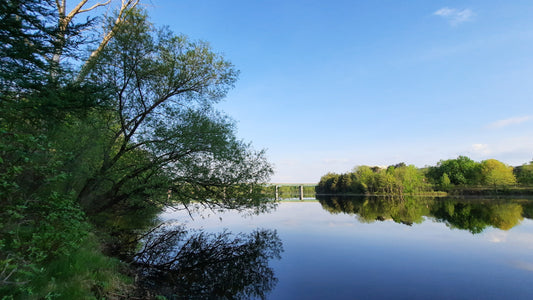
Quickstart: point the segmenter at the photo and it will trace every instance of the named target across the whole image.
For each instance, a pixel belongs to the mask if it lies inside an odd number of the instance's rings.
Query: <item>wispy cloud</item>
[[[531,161],[531,153],[533,153],[533,141],[530,135],[513,136],[503,137],[495,135],[495,136],[484,141],[484,143],[469,144],[463,151],[457,151],[461,155],[466,155],[475,160],[484,160],[490,158],[497,159],[507,164],[516,166]]]
[[[474,153],[485,155],[487,155],[491,153],[491,151],[488,145],[486,144],[473,144],[471,147],[471,151]]]
[[[508,238],[508,232],[495,231],[491,231],[493,232],[484,233],[484,236],[487,238],[489,242],[496,243],[502,243],[507,242]]]
[[[456,26],[462,23],[473,20],[475,13],[469,9],[465,9],[461,10],[452,8],[444,7],[432,13],[435,14],[433,15],[439,16],[445,19],[449,22],[450,25],[455,26]]]
[[[516,117],[500,120],[499,120],[488,125],[487,127],[493,129],[501,128],[509,126],[523,123],[533,119],[533,117],[531,116],[522,116],[520,117]]]
[[[528,271],[532,271],[533,273],[533,264],[529,263],[530,262],[518,261],[514,261],[516,262],[512,262],[512,265],[517,268],[520,269]]]

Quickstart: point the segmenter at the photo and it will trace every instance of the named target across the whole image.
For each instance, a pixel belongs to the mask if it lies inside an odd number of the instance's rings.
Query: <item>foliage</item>
[[[512,185],[516,183],[516,179],[513,173],[513,168],[506,165],[494,159],[490,159],[481,162],[481,175],[483,184],[491,186],[507,186]]]
[[[434,167],[429,168],[427,176],[434,183],[438,183],[446,173],[452,185],[474,185],[480,183],[480,173],[481,165],[478,163],[465,156],[459,156],[457,159],[442,160]]]
[[[480,162],[476,162],[465,156],[460,156],[456,159],[442,160],[435,166],[418,169],[414,166],[401,163],[385,168],[365,166],[357,166],[352,172],[344,174],[329,173],[321,177],[316,189],[317,194],[355,194],[388,195],[421,194],[434,193],[434,190],[459,194],[476,194],[491,193],[496,194],[504,192],[512,194],[531,193],[526,187],[516,187],[512,190],[509,189],[518,183],[530,187],[533,183],[533,163],[514,168],[494,159],[490,159]]]
[[[130,279],[120,273],[125,265],[116,259],[107,257],[101,253],[98,240],[94,235],[90,235],[81,242],[77,249],[66,255],[62,255],[55,258],[47,263],[44,268],[41,268],[29,278],[32,283],[21,286],[17,289],[8,286],[0,289],[0,295],[12,296],[16,299],[91,299],[102,298],[109,293],[123,293],[125,299],[128,293],[122,292],[132,288],[132,283]]]
[[[176,36],[167,30],[153,28],[143,11],[132,9],[138,1],[124,1],[116,19],[110,22],[105,41],[93,43],[91,38],[98,34],[93,28],[95,18],[77,24],[72,17],[93,8],[82,8],[86,0],[67,14],[63,1],[9,0],[0,2],[0,164],[0,290],[3,295],[25,298],[88,298],[92,292],[104,296],[108,280],[89,276],[98,273],[85,259],[105,261],[90,232],[98,232],[102,241],[116,233],[103,227],[102,216],[117,216],[116,211],[152,211],[168,201],[189,201],[193,199],[233,207],[256,205],[261,194],[254,186],[268,178],[272,171],[262,152],[253,150],[250,144],[237,140],[233,121],[213,108],[234,84],[238,73],[228,61],[213,52],[206,43],[192,41],[184,36]],[[86,46],[96,48],[88,65]],[[80,292],[68,292],[73,288]]]
[[[69,123],[68,118],[80,120],[84,114],[83,110],[99,105],[90,97],[77,97],[93,88],[88,85],[78,85],[75,89],[67,83],[71,70],[51,65],[48,59],[53,53],[54,28],[49,22],[55,17],[49,1],[22,0],[2,2],[0,6],[0,17],[2,21],[0,56],[1,63],[0,74],[0,134],[2,142],[0,146],[0,250],[1,277],[0,287],[6,294],[32,293],[30,282],[34,281],[46,271],[43,267],[62,256],[67,256],[77,251],[88,232],[88,225],[76,201],[73,191],[67,187],[70,176],[66,163],[73,158],[73,154],[64,150],[54,135],[59,128]]]
[[[326,175],[322,176],[316,188],[316,192],[320,194],[330,193],[332,192],[333,193],[337,192],[337,184],[339,177],[339,175],[334,173],[327,173]]]
[[[396,166],[390,166],[385,170],[378,168],[373,168],[366,166],[360,166],[355,168],[353,172],[344,174],[337,174],[329,173],[322,177],[315,191],[320,194],[339,193],[364,194],[413,194],[422,193],[430,190],[421,171],[412,165],[399,164]]]
[[[529,185],[529,186],[533,185],[533,162],[528,163],[530,164],[525,164],[521,166],[514,168],[515,175],[518,182],[519,183],[523,185]]]
[[[116,32],[114,38],[96,60],[93,71],[87,76],[90,80],[106,82],[113,98],[109,112],[112,117],[108,122],[104,149],[95,172],[88,178],[79,195],[79,200],[85,210],[91,213],[97,213],[126,202],[143,201],[165,201],[170,188],[172,201],[208,200],[223,205],[247,205],[254,196],[252,186],[266,180],[273,171],[265,159],[263,151],[253,151],[250,145],[236,139],[233,122],[211,106],[223,98],[236,79],[237,73],[231,64],[218,55],[212,52],[206,43],[192,41],[185,36],[177,36],[166,29],[155,29],[142,10],[134,9],[126,14],[124,23]]]
[[[441,176],[440,184],[439,186],[441,190],[446,191],[450,190],[452,184],[447,173],[443,173],[442,178]]]

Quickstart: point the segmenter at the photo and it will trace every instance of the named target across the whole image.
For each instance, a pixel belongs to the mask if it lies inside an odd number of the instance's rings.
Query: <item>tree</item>
[[[98,91],[93,84],[71,84],[72,70],[66,67],[53,66],[48,58],[52,57],[54,52],[54,35],[57,30],[52,21],[56,16],[52,7],[52,1],[20,0],[0,2],[0,138],[0,262],[0,294],[7,290],[13,295],[24,298],[24,285],[45,273],[45,266],[59,257],[69,255],[77,250],[81,242],[88,233],[88,225],[73,196],[73,191],[67,187],[71,176],[66,163],[74,157],[74,152],[64,151],[57,134],[61,129],[81,120],[87,110],[99,106]],[[67,56],[72,45],[65,45]],[[64,33],[70,35],[70,30]]]
[[[45,22],[53,17],[47,1],[22,0],[18,1],[1,1],[0,6],[0,89],[1,104],[5,108],[5,101],[14,101],[14,97],[22,93],[27,93],[37,88],[48,70],[44,57],[52,51],[49,37],[53,31]]]
[[[372,194],[376,192],[377,191],[377,187],[376,172],[373,171],[370,167],[366,166],[359,166],[354,169],[355,176],[358,181],[359,180],[361,193],[368,193]]]
[[[443,173],[443,175],[442,175],[439,187],[444,191],[448,191],[449,190],[451,186],[451,182],[447,174],[448,173]]]
[[[331,173],[327,173],[326,175],[322,176],[316,188],[316,193],[326,193],[324,194],[331,193],[336,193],[337,191],[337,184],[340,177],[340,175],[339,174]]]
[[[456,159],[442,160],[434,167],[430,167],[427,174],[434,184],[438,184],[445,172],[448,176],[451,183],[455,185],[474,185],[480,183],[479,173],[480,175],[480,164],[465,156],[460,156]]]
[[[54,36],[54,48],[53,55],[50,60],[53,64],[58,66],[68,44],[73,42],[73,37],[80,37],[84,27],[74,23],[74,18],[84,13],[90,12],[100,7],[111,5],[111,0],[96,3],[88,7],[88,0],[80,0],[68,13],[66,0],[55,0],[57,17],[56,30]],[[116,17],[110,26],[101,26],[105,29],[99,42],[90,55],[83,63],[83,65],[78,75],[78,81],[83,80],[87,74],[97,56],[102,52],[106,45],[110,42],[119,26],[125,21],[125,17],[126,13],[138,5],[139,0],[121,0],[121,4],[116,14]],[[93,18],[90,23],[95,20]]]
[[[501,162],[497,160],[493,159],[489,159],[481,162],[481,170],[482,180],[484,184],[494,186],[507,186],[512,185],[516,183],[516,179],[513,173],[513,168],[508,166]]]
[[[395,167],[393,173],[396,178],[400,181],[403,188],[403,192],[408,194],[412,194],[418,192],[424,191],[426,189],[426,185],[424,181],[424,178],[420,171],[413,165],[408,166],[399,164],[399,167]]]
[[[383,194],[403,194],[403,188],[400,182],[394,175],[394,167],[390,166],[386,171],[382,171],[376,174],[376,180],[377,186],[376,193]]]
[[[518,183],[525,185],[533,185],[533,162],[528,163],[530,164],[525,164],[521,166],[514,168],[514,172],[517,179]]]
[[[341,193],[348,193],[353,192],[351,189],[353,183],[351,174],[347,173],[348,174],[341,174],[341,175],[337,184],[338,188],[336,189]]]
[[[41,294],[30,284],[47,272],[48,265],[79,250],[90,230],[86,213],[97,228],[98,212],[113,212],[112,207],[123,203],[122,210],[137,210],[148,207],[156,207],[168,200],[189,201],[197,198],[207,204],[235,207],[258,204],[258,183],[266,180],[272,171],[262,151],[254,151],[250,145],[235,138],[234,122],[212,107],[233,85],[238,73],[229,62],[211,51],[206,43],[192,41],[184,36],[176,36],[165,30],[157,30],[147,22],[143,11],[131,9],[138,2],[124,0],[115,18],[110,19],[107,27],[110,37],[94,44],[84,42],[96,32],[89,30],[94,20],[76,24],[75,16],[111,2],[101,2],[85,8],[88,1],[82,0],[67,15],[65,1],[9,0],[0,3],[0,196],[0,294],[22,299],[32,293],[35,298],[45,298],[51,295]],[[96,54],[86,60],[82,46],[92,46]],[[84,288],[91,292],[90,278]]]
[[[254,151],[248,144],[236,139],[233,122],[227,117],[213,109],[213,105],[223,98],[236,80],[238,73],[223,57],[212,52],[206,43],[192,41],[184,35],[177,36],[166,29],[157,29],[147,21],[147,15],[141,9],[133,9],[124,14],[124,20],[115,32],[114,37],[100,54],[88,79],[105,82],[113,100],[109,112],[110,118],[106,135],[109,139],[103,144],[104,150],[96,171],[87,180],[79,194],[79,201],[86,210],[93,213],[107,209],[117,204],[135,201],[136,196],[140,201],[156,201],[164,199],[171,188],[173,200],[188,201],[194,199],[221,205],[247,205],[253,193],[253,186],[268,179],[272,169],[265,159],[263,151]]]

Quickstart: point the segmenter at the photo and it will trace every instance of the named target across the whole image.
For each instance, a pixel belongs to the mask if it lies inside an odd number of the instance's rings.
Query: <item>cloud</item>
[[[531,134],[527,135],[504,137],[494,137],[483,142],[486,143],[480,143],[470,144],[464,148],[464,151],[458,151],[458,155],[466,155],[472,158],[472,159],[481,161],[489,158],[493,158],[513,166],[518,166],[531,161],[531,153],[533,153],[533,141],[531,138]]]
[[[501,128],[526,122],[532,119],[533,117],[531,116],[524,116],[520,117],[515,117],[507,119],[499,120],[488,125],[487,127],[492,129]]]
[[[490,150],[488,145],[486,144],[473,144],[471,147],[471,151],[475,153],[480,154],[486,155],[491,153],[491,150]]]
[[[511,263],[516,268],[528,271],[532,271],[533,273],[533,264],[528,262],[520,261],[515,261]]]
[[[445,19],[449,22],[450,25],[455,26],[468,21],[471,21],[475,15],[470,9],[465,9],[461,10],[452,8],[444,7],[434,12],[433,15],[439,16]]]
[[[497,231],[493,231],[484,234],[489,242],[496,243],[502,243],[507,242],[508,238],[508,232]]]

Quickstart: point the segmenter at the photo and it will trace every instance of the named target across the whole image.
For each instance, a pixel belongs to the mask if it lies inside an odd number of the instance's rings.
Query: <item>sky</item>
[[[436,165],[439,161],[465,155],[477,161],[493,158],[513,166],[531,162],[533,156],[533,1],[496,1],[490,0],[468,1],[371,1],[210,0],[153,0],[146,3],[152,22],[193,39],[207,41],[215,52],[220,53],[241,72],[235,87],[217,107],[236,121],[238,137],[251,143],[255,149],[266,149],[267,157],[276,170],[270,182],[281,183],[317,183],[327,172],[346,173],[358,165],[385,166],[402,162],[420,167]]]

